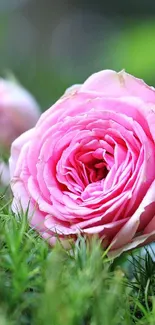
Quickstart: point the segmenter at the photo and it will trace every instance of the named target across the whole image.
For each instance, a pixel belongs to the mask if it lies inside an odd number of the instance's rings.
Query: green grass
[[[59,243],[55,248],[49,247],[47,243],[38,236],[28,225],[26,213],[21,216],[15,217],[11,211],[9,199],[1,195],[0,206],[0,325],[26,325],[30,324],[39,325],[128,325],[136,324],[141,325],[155,325],[155,265],[148,251],[143,255],[131,255],[127,254],[113,261],[108,259],[102,249],[98,240],[94,238],[88,245],[84,238],[79,238],[70,251],[65,250]]]

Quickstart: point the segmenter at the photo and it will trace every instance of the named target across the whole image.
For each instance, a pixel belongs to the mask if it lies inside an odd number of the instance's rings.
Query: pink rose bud
[[[104,248],[109,246],[111,254],[117,255],[122,252],[155,240],[155,89],[146,85],[143,81],[132,76],[122,71],[118,73],[110,70],[105,70],[92,75],[80,86],[78,85],[68,90],[61,99],[41,116],[35,127],[15,140],[12,146],[10,162],[10,167],[12,179],[11,185],[14,197],[12,209],[16,212],[22,207],[25,211],[29,205],[29,218],[31,226],[37,229],[44,238],[48,239],[53,245],[58,235],[62,239],[76,238],[79,232],[89,237],[97,234],[102,240]]]
[[[40,115],[40,110],[38,105],[36,101],[30,93],[17,83],[0,78],[0,83],[0,148],[6,149],[8,150],[10,148],[12,141],[16,139],[20,134],[33,127],[36,123]]]

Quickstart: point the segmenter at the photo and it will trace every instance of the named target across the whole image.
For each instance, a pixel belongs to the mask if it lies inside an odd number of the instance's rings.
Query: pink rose
[[[21,136],[13,143],[11,152],[10,165],[12,180],[11,186],[14,195],[13,208],[16,212],[21,206],[25,210],[29,204],[29,214],[31,226],[35,227],[44,238],[49,238],[51,245],[55,242],[57,235],[61,238],[76,237],[79,232],[88,236],[98,234],[106,248],[109,244],[112,253],[117,255],[121,252],[155,240],[155,89],[147,86],[144,82],[122,71],[118,73],[110,70],[105,70],[93,75],[86,80],[83,85],[70,88],[60,100],[42,115],[35,127]]]
[[[23,88],[23,87],[18,84],[1,78],[0,81],[0,148],[6,149],[8,150],[10,148],[12,141],[16,139],[20,134],[33,127],[36,123],[40,115],[40,111],[39,107],[37,103],[30,93]]]

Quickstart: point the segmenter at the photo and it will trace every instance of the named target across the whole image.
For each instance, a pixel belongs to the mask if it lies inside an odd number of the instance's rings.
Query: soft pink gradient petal
[[[150,102],[155,103],[155,89],[145,84],[143,80],[134,77],[127,73],[123,70],[119,72],[118,73],[112,70],[104,70],[94,74],[86,80],[79,90],[82,92],[88,91],[90,92],[94,92],[99,95],[100,94],[104,97],[115,97],[132,96],[137,97],[145,101],[146,102]]]
[[[65,95],[69,95],[73,94],[81,88],[81,84],[77,84],[73,85],[66,89],[65,93],[63,94]]]
[[[151,234],[137,236],[129,243],[120,248],[111,250],[111,246],[109,246],[108,256],[111,258],[114,258],[120,256],[123,252],[130,251],[133,249],[146,245],[155,241],[155,231],[154,231],[150,233]]]
[[[11,155],[9,160],[10,172],[10,177],[12,178],[14,175],[16,167],[17,162],[21,152],[22,148],[24,145],[25,144],[32,139],[33,139],[34,131],[34,129],[30,129],[24,133],[13,142],[11,148]]]
[[[124,246],[130,242],[135,237],[135,241],[136,239],[136,232],[139,226],[142,217],[147,219],[147,207],[151,204],[155,202],[155,179],[152,183],[143,199],[138,208],[133,215],[126,223],[118,233],[113,240],[110,246],[112,251],[122,247],[122,248],[124,252]],[[143,232],[147,233],[147,226]],[[152,211],[152,219],[154,216],[154,211]],[[154,229],[151,230],[154,231]]]

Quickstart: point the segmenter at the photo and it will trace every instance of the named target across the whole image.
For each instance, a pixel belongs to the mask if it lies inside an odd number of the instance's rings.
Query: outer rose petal
[[[16,168],[16,164],[20,154],[21,150],[25,143],[32,139],[34,133],[34,129],[30,129],[17,138],[13,143],[11,147],[11,155],[9,160],[10,172],[10,177],[12,178],[14,174]]]
[[[25,212],[28,208],[28,213],[29,221],[32,227],[36,229],[41,233],[47,230],[44,225],[44,222],[45,214],[39,211],[38,208],[37,203],[32,201],[31,197],[29,196],[28,195],[26,190],[22,182],[18,181],[12,184],[12,189],[14,193],[14,197],[12,205],[12,210],[16,213],[20,213],[22,209]]]
[[[153,203],[155,204],[155,180],[154,180],[142,201],[137,210],[134,214],[126,223],[122,228],[116,235],[113,240],[110,246],[111,251],[113,255],[121,254],[123,252],[127,250],[132,249],[135,244],[135,247],[141,244],[145,241],[151,236],[155,234],[155,222],[154,224],[155,205],[153,207],[151,213],[150,211],[149,219],[151,219],[150,223],[148,224],[151,226],[147,226],[142,232],[146,235],[140,236],[136,235],[136,232],[140,224],[141,218],[147,218],[147,207],[148,207]]]
[[[123,253],[123,252],[132,250],[132,249],[140,247],[148,244],[155,241],[155,231],[152,231],[150,234],[137,236],[136,238],[129,243],[127,244],[123,247],[113,250],[109,250],[108,252],[108,256],[112,258],[117,257]]]
[[[146,102],[150,102],[155,103],[155,89],[146,85],[143,80],[134,77],[129,74],[128,74],[123,70],[118,73],[112,70],[104,70],[102,71],[94,74],[86,80],[79,90],[81,92],[94,92],[99,95],[103,97],[113,97],[111,98],[117,97],[132,96],[137,97],[145,101]]]
[[[73,85],[68,88],[67,89],[64,94],[65,95],[70,95],[79,90],[80,90],[81,86],[81,84],[75,84],[77,85]]]

